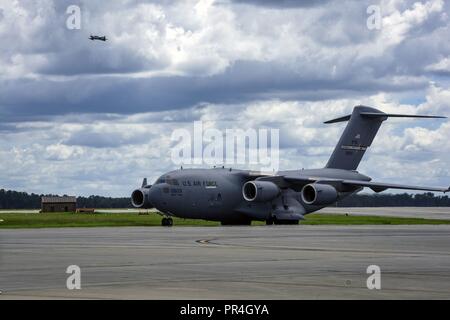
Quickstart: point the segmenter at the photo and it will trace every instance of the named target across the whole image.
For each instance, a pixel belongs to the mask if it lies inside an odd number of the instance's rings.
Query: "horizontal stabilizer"
[[[359,115],[363,117],[370,118],[383,118],[383,120],[385,120],[390,117],[405,118],[439,118],[443,119],[448,118],[444,116],[422,115],[418,115],[396,114],[389,114],[381,112],[359,112]],[[341,117],[324,122],[324,124],[329,124],[341,122],[349,121],[351,117],[351,115],[347,115],[342,117]]]
[[[350,120],[351,116],[352,115],[348,115],[338,118],[334,119],[324,122],[325,124],[329,124],[333,123],[342,122]]]
[[[445,118],[447,117],[441,116],[421,115],[416,115],[396,114],[376,113],[370,112],[361,112],[360,115],[364,117],[374,118],[379,117],[390,117],[409,118]]]

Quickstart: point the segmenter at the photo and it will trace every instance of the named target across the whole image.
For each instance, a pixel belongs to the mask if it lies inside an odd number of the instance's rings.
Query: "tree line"
[[[0,209],[37,209],[41,208],[41,197],[46,196],[58,196],[51,194],[39,195],[33,193],[29,194],[25,192],[20,192],[8,190],[0,189]],[[131,207],[130,198],[128,197],[117,198],[97,196],[92,195],[88,197],[77,197],[77,208],[127,208]]]
[[[435,195],[431,193],[413,194],[404,193],[400,194],[357,194],[343,200],[337,202],[337,207],[405,207],[409,206],[424,207],[446,207],[450,206],[450,198],[446,195]],[[41,196],[57,196],[55,195],[44,195],[0,189],[0,209],[39,209],[41,206]],[[130,197],[121,197],[117,198],[98,196],[93,195],[88,197],[77,197],[77,204],[78,208],[131,208]]]
[[[450,198],[446,195],[435,195],[432,193],[410,194],[406,193],[398,194],[381,193],[383,194],[359,194],[353,195],[345,199],[338,201],[337,206],[340,207],[446,207],[450,206]]]

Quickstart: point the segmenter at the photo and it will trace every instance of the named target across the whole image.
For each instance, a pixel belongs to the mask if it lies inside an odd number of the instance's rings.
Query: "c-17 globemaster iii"
[[[227,168],[201,169],[181,169],[164,174],[152,185],[147,185],[147,179],[144,180],[141,188],[132,192],[131,199],[133,206],[137,208],[155,208],[163,215],[162,226],[172,226],[172,216],[186,218],[219,221],[223,224],[250,224],[252,220],[266,221],[267,224],[297,224],[306,214],[314,212],[360,191],[366,187],[376,192],[381,192],[387,189],[421,190],[439,192],[449,192],[450,188],[427,187],[375,182],[369,177],[356,171],[363,156],[375,137],[382,123],[390,117],[441,118],[446,117],[391,114],[384,113],[379,110],[364,106],[356,106],[353,110],[352,114],[325,122],[330,123],[349,121],[326,166],[320,169],[280,171],[272,174]]]

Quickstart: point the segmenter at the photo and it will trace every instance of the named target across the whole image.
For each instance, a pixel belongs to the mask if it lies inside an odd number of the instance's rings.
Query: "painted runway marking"
[[[211,241],[216,240],[218,239],[199,239],[201,240],[196,240],[195,242],[200,244],[209,245],[207,244],[212,244],[216,245],[213,243],[211,243]]]

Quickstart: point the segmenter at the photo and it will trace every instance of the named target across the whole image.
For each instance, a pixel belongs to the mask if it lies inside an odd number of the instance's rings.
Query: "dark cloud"
[[[374,79],[370,70],[362,70],[360,74],[351,74],[344,78],[334,79],[315,75],[306,70],[302,73],[285,65],[243,61],[239,61],[222,74],[205,77],[174,76],[147,78],[88,77],[65,81],[37,80],[22,80],[4,81],[0,87],[0,93],[2,100],[0,107],[0,115],[4,119],[14,120],[28,119],[33,116],[40,117],[48,115],[56,115],[76,113],[112,113],[127,114],[188,108],[201,103],[242,103],[247,101],[268,99],[295,100],[319,100],[337,98],[350,95],[366,95],[381,91],[401,91],[424,87],[427,82],[412,82],[391,83],[385,78]]]
[[[450,70],[433,70],[428,72],[429,74],[437,78],[438,79],[442,78],[443,82],[444,80],[450,78]]]
[[[379,33],[365,29],[366,6],[355,2],[347,2],[345,8],[329,3],[329,9],[318,13],[313,25],[307,28],[309,32],[303,37],[313,40],[316,45],[303,49],[312,55],[299,51],[299,58],[289,57],[285,63],[283,59],[244,61],[245,57],[223,57],[231,66],[217,71],[213,76],[206,76],[196,70],[197,62],[184,68],[186,75],[163,76],[135,79],[127,75],[133,73],[160,70],[170,66],[170,58],[165,59],[164,51],[158,55],[158,59],[145,56],[133,42],[127,45],[112,42],[102,43],[88,41],[88,27],[95,25],[87,23],[82,31],[69,31],[64,28],[65,9],[70,1],[54,2],[56,15],[36,33],[38,38],[34,38],[24,52],[30,55],[38,53],[44,56],[45,62],[38,65],[34,71],[38,76],[45,75],[69,76],[68,79],[55,81],[48,78],[0,80],[0,114],[10,119],[85,112],[92,113],[104,113],[109,112],[126,114],[142,112],[187,108],[203,102],[214,103],[232,103],[250,101],[256,99],[289,99],[310,100],[329,99],[358,94],[366,95],[379,91],[397,91],[424,88],[425,80],[406,79],[412,76],[420,78],[426,65],[436,62],[436,52],[447,55],[450,49],[440,40],[445,36],[444,21],[425,23],[414,29],[414,37],[405,39],[401,45],[386,48],[381,55],[358,55],[351,51],[346,54],[339,54],[339,50],[346,50],[350,46],[371,45]],[[239,3],[251,3],[268,6],[310,6],[320,4],[327,1],[262,1],[240,0]],[[89,21],[102,14],[103,1],[79,2]],[[129,1],[127,5],[111,4],[103,8],[106,12],[134,6],[145,1]],[[207,62],[201,61],[199,68],[208,70],[208,66],[218,64],[220,59]],[[126,37],[124,25],[113,32]],[[392,76],[405,76],[401,83],[392,81]],[[265,29],[251,29],[247,32],[261,32]],[[107,74],[119,74],[121,77],[106,77]],[[294,32],[292,39],[303,38]],[[273,48],[282,53],[284,48]],[[6,38],[10,42],[14,45],[14,39]],[[56,28],[58,32],[49,32]]]
[[[15,124],[9,123],[1,123],[0,121],[0,133],[4,134],[9,133],[17,132],[18,130],[18,129]]]
[[[124,135],[123,132],[118,131],[110,131],[106,130],[102,132],[93,131],[88,128],[81,131],[75,132],[68,138],[63,141],[64,145],[83,146],[97,148],[114,148],[125,145],[135,145],[144,144],[148,142],[151,137],[147,134],[140,134],[138,133],[130,135]]]
[[[117,74],[123,74],[142,71],[143,70],[149,70],[155,67],[162,67],[161,63],[153,63],[136,54],[136,52],[121,48],[113,48],[107,45],[103,46],[103,43],[91,43],[92,47],[55,53],[50,53],[47,57],[51,62],[36,71],[42,74],[55,75],[64,75],[68,76],[72,75],[93,74],[106,74],[110,73]],[[89,41],[86,37],[85,42]]]

